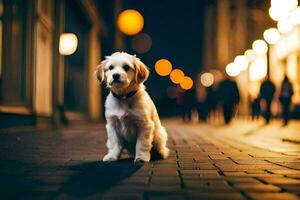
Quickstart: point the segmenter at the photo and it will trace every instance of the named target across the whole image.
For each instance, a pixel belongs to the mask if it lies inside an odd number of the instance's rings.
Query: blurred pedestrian
[[[263,116],[267,124],[269,123],[271,116],[271,104],[274,97],[275,90],[275,86],[268,76],[267,79],[265,79],[261,85],[260,89],[260,93],[259,95],[260,101],[263,101],[263,103],[265,106],[264,110],[262,113]]]
[[[281,88],[279,99],[282,107],[282,112],[283,124],[285,127],[288,123],[290,116],[290,107],[292,96],[294,93],[292,85],[287,76],[286,75],[282,83]]]
[[[184,93],[183,104],[182,117],[183,121],[191,121],[192,119],[192,112],[193,110],[196,106],[195,88],[193,87],[190,89],[185,91]],[[187,116],[187,120],[186,118]]]
[[[217,106],[217,91],[216,87],[211,86],[206,88],[206,92],[207,96],[206,94],[205,105],[207,110],[206,117],[207,118],[211,117],[211,115],[216,108]]]
[[[252,120],[258,119],[259,116],[261,111],[260,109],[260,105],[259,98],[255,98],[251,103],[251,112]]]
[[[237,85],[235,81],[227,77],[222,81],[220,82],[218,90],[219,98],[221,105],[223,109],[223,115],[225,123],[228,124],[231,120],[233,116],[236,106],[239,102],[240,101],[240,97]]]

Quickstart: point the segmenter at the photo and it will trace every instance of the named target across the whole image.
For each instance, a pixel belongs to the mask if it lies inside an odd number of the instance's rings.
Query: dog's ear
[[[105,81],[105,77],[104,68],[106,64],[106,62],[108,61],[104,60],[97,66],[95,73],[100,83],[103,83]]]
[[[149,71],[145,64],[144,63],[140,61],[140,59],[135,57],[134,59],[135,71],[136,71],[135,74],[135,80],[138,84],[143,83],[146,79],[147,81],[147,79],[149,75]]]

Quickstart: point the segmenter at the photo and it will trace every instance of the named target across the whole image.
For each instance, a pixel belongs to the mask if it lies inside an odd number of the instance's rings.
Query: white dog
[[[156,108],[150,97],[146,91],[143,82],[149,77],[149,72],[146,66],[135,56],[122,52],[117,52],[108,57],[97,66],[97,76],[100,83],[105,82],[107,87],[110,91],[105,103],[105,115],[107,122],[106,126],[108,139],[107,142],[108,153],[104,156],[103,161],[113,161],[118,160],[123,149],[127,149],[131,155],[135,155],[135,162],[150,162],[150,151],[153,147],[160,155],[164,160],[168,155],[170,150],[166,147],[167,139],[167,133],[165,129],[161,124]]]

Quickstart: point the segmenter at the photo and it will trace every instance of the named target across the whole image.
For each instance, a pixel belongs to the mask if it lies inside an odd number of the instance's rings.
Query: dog
[[[111,55],[106,57],[97,67],[96,74],[100,83],[105,83],[110,92],[107,97],[105,103],[105,112],[107,136],[107,141],[106,145],[108,149],[108,153],[103,158],[103,162],[111,161],[115,161],[119,159],[122,151],[126,149],[130,155],[134,156],[134,162],[149,162],[151,157],[151,150],[155,150],[163,160],[169,156],[169,150],[167,147],[167,140],[168,136],[166,130],[161,124],[155,105],[146,91],[143,83],[146,81],[149,75],[149,71],[145,64],[137,57],[124,52],[116,52]]]

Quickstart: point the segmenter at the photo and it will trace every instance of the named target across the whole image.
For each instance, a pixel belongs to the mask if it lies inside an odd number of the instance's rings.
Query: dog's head
[[[124,52],[116,52],[109,56],[104,57],[107,58],[101,62],[97,67],[96,73],[98,79],[100,83],[106,83],[106,86],[111,90],[115,92],[120,93],[120,91],[126,91],[131,88],[134,88],[143,83],[149,76],[149,72],[145,64],[140,61],[140,59],[135,56],[128,54]]]

